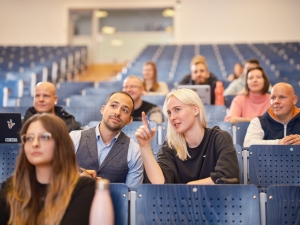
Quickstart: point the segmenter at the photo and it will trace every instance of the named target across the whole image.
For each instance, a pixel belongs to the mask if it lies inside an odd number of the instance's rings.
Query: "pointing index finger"
[[[145,112],[142,112],[142,121],[143,125],[147,127],[148,126],[146,118],[146,116]]]

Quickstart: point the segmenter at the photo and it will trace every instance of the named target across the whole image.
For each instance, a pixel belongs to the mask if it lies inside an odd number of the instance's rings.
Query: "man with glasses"
[[[161,124],[163,121],[163,116],[161,111],[159,107],[158,106],[148,102],[142,100],[142,97],[144,90],[143,84],[140,78],[136,76],[131,75],[126,78],[123,83],[123,91],[127,92],[133,99],[135,104],[134,112],[133,113],[132,118],[133,116],[133,121],[142,121],[142,117],[141,115],[143,111],[144,111],[151,121],[153,121],[157,123],[157,124]]]

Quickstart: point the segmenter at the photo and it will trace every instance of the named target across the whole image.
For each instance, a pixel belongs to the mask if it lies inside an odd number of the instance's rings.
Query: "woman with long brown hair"
[[[166,95],[170,92],[169,91],[167,84],[164,82],[158,82],[157,77],[157,68],[155,63],[151,61],[149,61],[144,64],[142,74],[143,78],[144,94],[147,95]]]
[[[252,68],[247,71],[246,78],[246,82],[245,86],[246,94],[244,95],[239,95],[234,98],[231,104],[229,112],[223,120],[231,123],[235,124],[239,122],[250,122],[254,118],[262,115],[268,110],[271,105],[270,100],[270,95],[268,91],[270,84],[268,77],[263,68],[258,66],[259,67]]]
[[[54,115],[50,114],[37,114],[26,121],[21,130],[21,138],[22,144],[14,173],[12,177],[3,184],[1,192],[2,202],[0,202],[0,207],[4,207],[0,211],[0,220],[1,224],[21,225],[61,225],[65,224],[80,225],[89,223],[89,213],[92,200],[94,195],[95,183],[94,179],[87,177],[80,177],[75,155],[74,146],[65,123],[61,119]],[[7,206],[3,199],[7,195]]]

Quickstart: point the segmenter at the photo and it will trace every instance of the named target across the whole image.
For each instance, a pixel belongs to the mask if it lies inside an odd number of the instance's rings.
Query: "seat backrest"
[[[129,191],[127,185],[123,184],[115,183],[111,183],[110,186],[110,193],[112,198],[114,210],[115,218],[115,224],[122,225],[127,225],[128,223],[129,218],[128,217],[129,208],[128,204],[129,198]]]
[[[97,96],[95,99],[95,96],[88,96],[76,95],[72,95],[67,98],[66,99],[66,103],[65,103],[67,107],[97,107],[99,111],[101,108],[103,104],[104,106],[107,96]]]
[[[166,95],[142,95],[142,98],[143,100],[156,105],[162,107],[166,98]]]
[[[119,91],[123,89],[119,89],[119,87],[117,87],[111,86],[113,87],[108,86],[110,87],[106,87],[92,88],[94,87],[85,88],[82,92],[83,95],[96,97],[100,96],[104,96],[108,97],[109,94],[115,91]]]
[[[64,82],[57,84],[57,88],[58,104],[60,105],[64,105],[64,99],[72,95],[80,95],[82,90],[89,87],[94,87],[95,83],[93,82]]]
[[[206,116],[206,120],[209,121],[224,121],[224,119],[226,115],[226,107],[224,106],[207,105],[205,105],[205,106]]]
[[[17,107],[32,107],[33,105],[34,98],[31,96],[21,96],[23,97],[19,98],[16,104]]]
[[[15,79],[11,80],[5,79],[0,78],[0,86],[5,87],[7,87],[9,91],[9,98],[18,98],[23,96],[23,89],[24,89],[23,85],[23,81],[20,79]]]
[[[137,190],[136,211],[136,225],[145,224],[149,225],[152,224],[170,224],[174,225],[179,224],[239,224],[255,225],[260,224],[259,200],[258,189],[253,185],[188,185],[182,184],[172,185],[168,184],[158,185],[151,185],[146,184],[138,186]]]
[[[14,171],[15,170],[16,162],[19,152],[21,145],[22,144],[0,144],[0,157],[1,161],[0,166],[0,183],[3,183],[6,179],[10,177]]]
[[[72,114],[77,122],[80,122],[81,126],[89,125],[87,124],[91,121],[99,121],[102,119],[102,115],[100,112],[101,105],[95,105],[95,106],[83,107],[78,106],[65,107],[65,110],[70,114]]]
[[[272,185],[268,187],[267,192],[267,224],[300,224],[300,185]]]
[[[237,96],[235,95],[227,95],[229,96],[224,96],[224,99],[226,108],[230,108],[232,100]]]
[[[159,125],[157,130],[158,136],[158,144],[163,144],[165,140],[167,132],[168,121],[164,121],[163,123]]]
[[[6,87],[2,87],[0,84],[0,107],[6,107],[8,102],[8,88]]]
[[[243,183],[243,166],[242,153],[242,149],[240,145],[236,144],[234,146],[236,150],[237,156],[239,167],[240,179],[240,183]]]
[[[217,126],[221,128],[219,129],[226,131],[232,136],[233,136],[232,128],[232,124],[230,122],[218,121],[208,121],[208,127],[211,128],[215,126]]]
[[[235,125],[236,127],[236,144],[241,145],[239,146],[243,146],[244,140],[248,127],[250,123],[251,122],[240,122]]]
[[[142,125],[142,121],[132,121],[130,124],[125,126],[122,130],[127,136],[131,138],[137,143],[138,143],[136,138],[135,135],[136,132],[138,128]],[[157,131],[151,142],[151,145],[156,145],[158,141],[157,134],[158,136]],[[157,126],[156,122],[150,121],[150,127],[152,128],[157,127]]]
[[[260,188],[266,188],[270,185],[275,184],[300,184],[300,166],[300,146],[298,145],[289,146],[279,145],[252,145],[249,149],[249,183],[257,185]]]

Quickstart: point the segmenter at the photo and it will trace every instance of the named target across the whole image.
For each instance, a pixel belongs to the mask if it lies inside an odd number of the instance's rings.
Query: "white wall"
[[[216,43],[249,42],[286,41],[300,41],[300,28],[299,24],[300,18],[300,0],[205,0],[96,0],[0,0],[0,45],[61,45],[69,43],[68,34],[68,10],[73,9],[88,8],[92,9],[99,8],[134,8],[157,7],[167,7],[174,6],[176,9],[176,15],[174,19],[174,42],[179,43]],[[99,49],[98,37],[94,35],[87,43],[90,47],[91,51]],[[138,53],[133,52],[131,48],[125,48],[131,50],[130,54],[122,53],[124,59]],[[114,56],[109,56],[106,61],[115,58]],[[95,61],[102,60],[102,56],[95,59]],[[91,56],[96,55],[92,52]],[[163,42],[167,42],[164,38]],[[114,54],[118,54],[117,50]]]
[[[107,0],[45,0],[0,0],[0,45],[18,45],[22,44],[27,45],[64,44],[68,44],[68,9],[93,8],[141,8],[158,6],[163,7],[172,6],[174,1],[172,0]]]
[[[300,0],[294,0],[225,0],[181,0],[181,4],[176,6],[175,31],[175,40],[179,43],[223,43],[236,42],[293,41],[300,40],[300,15],[299,11],[300,7]]]

